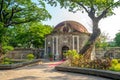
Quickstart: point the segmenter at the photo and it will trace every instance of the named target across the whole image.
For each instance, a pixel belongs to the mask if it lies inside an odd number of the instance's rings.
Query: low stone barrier
[[[13,69],[20,67],[26,66],[27,65],[36,63],[41,61],[41,59],[35,59],[37,60],[28,61],[19,63],[11,64],[0,64],[0,70],[4,70]]]
[[[54,68],[59,71],[72,72],[84,74],[92,75],[104,77],[113,79],[118,80],[120,80],[120,72],[117,72],[105,70],[101,70],[86,68],[72,67],[59,65]]]

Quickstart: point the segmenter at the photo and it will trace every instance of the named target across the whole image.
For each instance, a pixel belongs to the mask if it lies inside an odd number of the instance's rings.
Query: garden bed
[[[68,62],[67,61],[62,64],[55,67],[55,69],[59,71],[72,72],[84,74],[92,75],[104,77],[114,79],[120,80],[120,72],[116,72],[107,70],[101,70],[95,69],[85,68],[75,67],[71,67],[66,65]]]
[[[17,60],[16,63],[13,64],[0,64],[0,70],[4,70],[13,69],[24,66],[31,64],[36,63],[42,60],[41,59],[37,59],[29,61],[26,61],[22,62],[24,61],[20,62],[17,63]]]

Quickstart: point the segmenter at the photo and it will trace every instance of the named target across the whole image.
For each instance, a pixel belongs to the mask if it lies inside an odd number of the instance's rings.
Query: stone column
[[[45,58],[47,54],[45,53],[47,53],[46,49],[47,51],[46,41],[46,37],[45,39],[45,47],[44,52],[44,56]]]
[[[52,37],[52,55],[54,52],[54,37]]]
[[[56,53],[58,53],[58,35],[56,38]]]
[[[79,41],[79,36],[77,36],[77,51],[79,54],[79,44],[80,46]]]
[[[74,36],[72,36],[73,46],[72,44],[73,47],[73,51],[74,49]]]

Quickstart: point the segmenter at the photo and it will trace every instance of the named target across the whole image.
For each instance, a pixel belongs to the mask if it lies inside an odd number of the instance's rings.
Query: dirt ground
[[[65,72],[56,71],[54,68],[56,65],[57,64],[61,63],[59,62],[44,62],[42,63],[34,64],[19,68],[10,70],[0,70],[0,80],[110,80],[112,79],[108,79],[96,76],[87,75],[75,73]]]

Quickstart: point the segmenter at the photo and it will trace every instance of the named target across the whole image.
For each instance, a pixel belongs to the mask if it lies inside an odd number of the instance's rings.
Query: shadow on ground
[[[40,77],[30,76],[25,76],[21,77],[12,79],[9,80],[35,80],[39,78]]]

